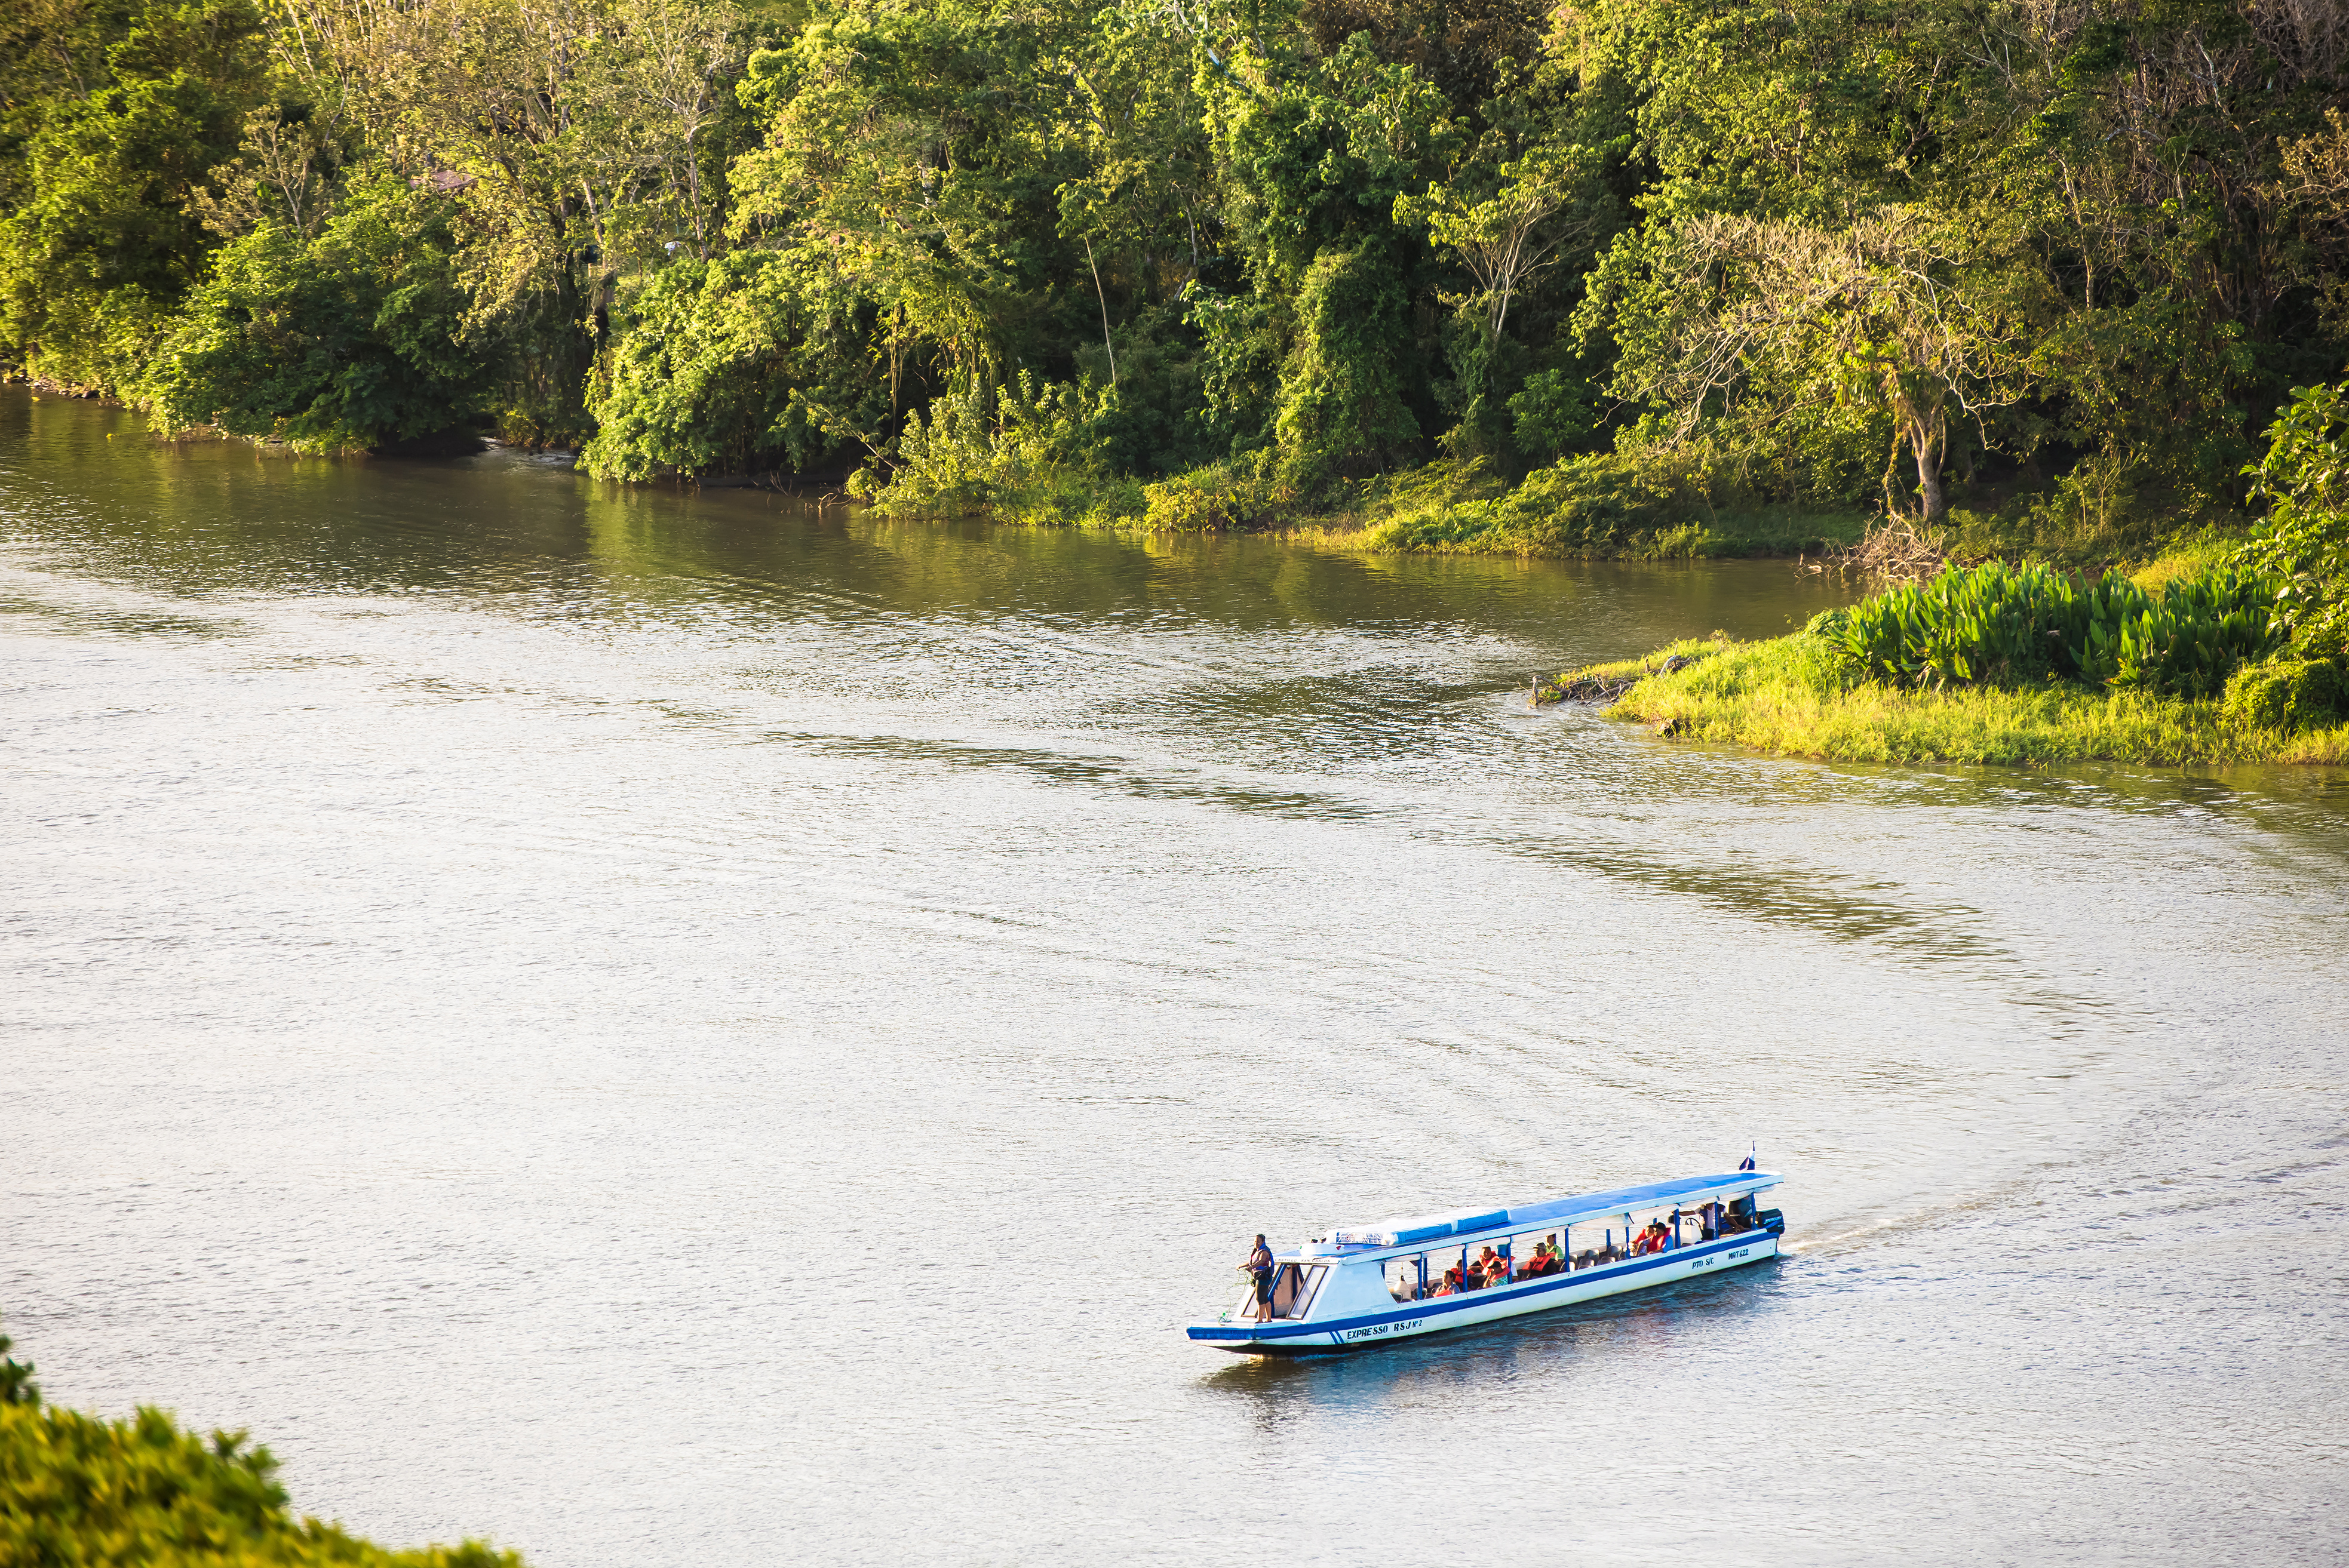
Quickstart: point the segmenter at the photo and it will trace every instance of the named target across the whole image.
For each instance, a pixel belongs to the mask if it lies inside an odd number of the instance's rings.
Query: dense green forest
[[[202,427],[311,449],[376,447],[458,427],[568,447],[598,476],[833,475],[894,509],[1238,528],[1382,501],[1394,544],[1571,551],[1737,508],[1905,515],[2044,555],[2109,558],[2251,505],[2246,467],[2292,387],[2338,379],[2349,353],[2349,121],[2340,107],[2349,21],[2333,0],[1133,0],[1101,8],[941,0],[12,0],[0,25],[0,362],[47,387],[121,397],[170,433]]]

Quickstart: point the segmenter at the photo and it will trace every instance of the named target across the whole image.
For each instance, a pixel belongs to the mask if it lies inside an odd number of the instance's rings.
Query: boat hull
[[[1779,1255],[1779,1235],[1758,1231],[1516,1285],[1399,1305],[1393,1311],[1347,1316],[1322,1323],[1281,1321],[1192,1326],[1186,1331],[1190,1339],[1244,1355],[1323,1355],[1384,1346],[1439,1333],[1551,1310],[1703,1276]]]

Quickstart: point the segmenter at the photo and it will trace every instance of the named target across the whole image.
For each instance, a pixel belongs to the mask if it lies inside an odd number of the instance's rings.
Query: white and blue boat
[[[1777,1256],[1785,1222],[1779,1210],[1757,1208],[1757,1195],[1780,1184],[1778,1173],[1743,1169],[1733,1173],[1679,1179],[1510,1208],[1475,1210],[1338,1228],[1298,1249],[1276,1254],[1268,1303],[1260,1303],[1253,1277],[1241,1302],[1214,1323],[1189,1326],[1188,1338],[1237,1353],[1255,1355],[1322,1354],[1369,1347],[1674,1283]]]

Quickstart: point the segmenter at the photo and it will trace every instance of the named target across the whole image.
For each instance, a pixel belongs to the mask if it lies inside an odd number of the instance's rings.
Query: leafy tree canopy
[[[1192,469],[1248,489],[1217,515],[1337,500],[1443,456],[1513,484],[1559,463],[1707,473],[1706,494],[1949,518],[1961,507],[2227,516],[2283,501],[2245,469],[2292,387],[2336,380],[2349,354],[2349,124],[2340,107],[2349,38],[2325,8],[2234,0],[1119,0],[1091,10],[1019,0],[23,0],[0,23],[0,357],[16,371],[144,401],[159,419],[334,447],[476,419],[523,440],[581,442],[593,471],[631,480],[781,469],[846,476],[905,505],[1003,505],[1007,473],[1146,481]],[[1580,494],[1588,485],[1543,480],[1526,497]]]

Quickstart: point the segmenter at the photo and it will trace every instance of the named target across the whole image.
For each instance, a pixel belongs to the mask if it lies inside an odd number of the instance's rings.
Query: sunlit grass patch
[[[1830,760],[1891,763],[1942,762],[2035,766],[2098,759],[2169,765],[2218,762],[2340,763],[2349,760],[2349,724],[2296,732],[2229,725],[2217,699],[2189,700],[2134,692],[2101,692],[2058,681],[2017,689],[1965,686],[1918,690],[1874,682],[1846,684],[1833,649],[1820,636],[1799,634],[1752,644],[1710,639],[1682,642],[1648,657],[1591,667],[1591,674],[1635,674],[1676,653],[1694,662],[1671,674],[1647,674],[1609,710],[1616,716],[1656,726],[1680,738]]]
[[[1663,560],[1804,553],[1857,540],[1864,529],[1863,517],[1787,506],[1718,505],[1710,474],[1602,458],[1578,459],[1533,472],[1513,487],[1499,482],[1481,463],[1441,461],[1379,481],[1364,492],[1352,530],[1334,529],[1323,519],[1312,525],[1314,542],[1368,553],[1486,554],[1527,557]]]

